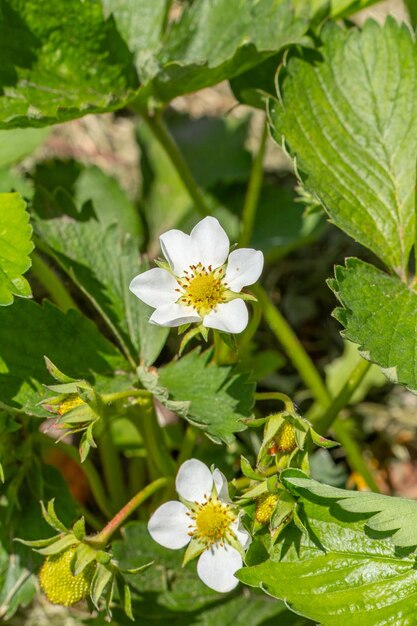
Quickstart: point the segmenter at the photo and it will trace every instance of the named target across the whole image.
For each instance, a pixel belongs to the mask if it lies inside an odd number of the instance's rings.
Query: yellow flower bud
[[[95,563],[90,563],[81,573],[74,576],[71,571],[70,566],[71,561],[77,546],[72,546],[63,552],[47,557],[43,564],[39,573],[39,578],[42,589],[50,602],[65,606],[70,606],[87,597],[95,569]]]
[[[60,416],[64,415],[76,407],[84,404],[83,400],[76,394],[69,394],[58,407],[57,412]]]

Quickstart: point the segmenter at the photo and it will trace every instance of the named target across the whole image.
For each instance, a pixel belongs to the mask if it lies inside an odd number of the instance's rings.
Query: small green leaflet
[[[360,354],[381,366],[385,375],[393,382],[404,384],[412,390],[417,390],[417,349],[415,341],[415,331],[417,324],[417,293],[394,276],[390,276],[373,266],[358,259],[346,259],[346,267],[337,266],[335,270],[335,278],[329,281],[330,286],[343,306],[335,310],[334,315],[344,327],[343,336],[359,345]]]
[[[369,248],[403,278],[406,274],[408,259],[415,237],[415,200],[417,145],[417,49],[415,38],[406,25],[400,25],[389,17],[382,28],[373,21],[366,22],[362,31],[355,28],[346,30],[329,23],[322,32],[323,45],[315,55],[290,59],[280,87],[280,101],[272,100],[270,110],[276,140],[280,145],[284,136],[308,191],[317,196],[336,225],[362,244]]]
[[[327,505],[331,508],[331,512],[335,513],[334,503],[344,511],[351,513],[365,514],[372,517],[366,521],[365,528],[378,533],[388,533],[391,538],[392,544],[401,548],[417,547],[417,501],[398,497],[392,497],[370,492],[358,492],[341,489],[326,485],[311,479],[300,470],[294,470],[285,470],[281,476],[283,483],[294,494],[315,500],[313,496],[336,501]]]
[[[8,305],[12,303],[15,296],[27,297],[31,295],[31,290],[28,282],[22,275],[31,267],[31,261],[29,255],[33,249],[32,236],[32,228],[29,222],[29,216],[26,210],[26,203],[18,193],[1,193],[0,198],[0,306]]]
[[[353,514],[342,510],[339,515],[334,514],[326,502],[319,501],[317,495],[304,491],[299,510],[308,532],[303,533],[292,523],[283,531],[267,560],[259,564],[239,570],[236,576],[243,582],[251,586],[260,587],[269,594],[285,601],[290,610],[314,620],[324,626],[414,626],[417,597],[417,571],[415,567],[415,556],[394,546],[391,540],[371,538],[364,530],[364,521],[353,521]],[[348,503],[355,500],[344,500]]]
[[[216,442],[231,443],[234,439],[233,434],[246,428],[241,419],[251,416],[254,399],[254,384],[250,383],[246,374],[234,374],[230,366],[218,366],[210,362],[212,354],[210,350],[202,353],[197,348],[180,359],[160,368],[157,372],[140,367],[138,373],[142,384],[158,398],[163,404],[206,432],[208,436]]]

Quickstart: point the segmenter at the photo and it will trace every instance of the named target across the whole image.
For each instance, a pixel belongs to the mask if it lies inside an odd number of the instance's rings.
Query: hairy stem
[[[263,162],[265,153],[266,143],[268,135],[268,124],[265,119],[257,153],[253,162],[242,213],[242,217],[241,232],[238,244],[242,247],[247,247],[251,240],[256,213],[262,185],[263,177]]]
[[[362,358],[360,358],[348,377],[345,383],[339,393],[332,401],[322,416],[314,422],[316,430],[320,433],[324,434],[330,429],[337,418],[340,412],[349,402],[352,396],[360,384],[371,367],[371,363]]]
[[[184,157],[164,122],[160,113],[154,115],[144,114],[142,111],[142,116],[170,159],[194,203],[196,209],[203,217],[210,214],[210,210],[207,204],[203,193],[197,183]]]
[[[162,477],[154,481],[148,485],[138,493],[122,507],[119,511],[98,534],[89,540],[91,544],[105,547],[113,535],[121,526],[124,522],[132,513],[132,512],[157,491],[171,483],[173,479],[168,477]]]
[[[288,356],[294,364],[302,379],[313,395],[316,401],[323,406],[327,406],[330,400],[329,394],[319,374],[312,361],[294,332],[279,310],[274,305],[267,293],[259,284],[251,288],[262,307],[264,317],[273,333],[285,350]]]

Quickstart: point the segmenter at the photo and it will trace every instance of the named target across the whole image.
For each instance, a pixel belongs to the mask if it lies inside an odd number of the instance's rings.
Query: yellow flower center
[[[213,271],[211,266],[205,267],[200,263],[197,265],[190,266],[189,271],[185,271],[185,276],[177,280],[179,287],[177,290],[181,295],[178,301],[184,305],[192,306],[202,317],[215,309],[218,304],[226,302],[225,293],[227,289],[227,285],[224,281],[224,268],[218,268]]]
[[[278,496],[271,493],[267,493],[257,499],[256,505],[255,516],[255,520],[259,523],[263,525],[267,524],[270,520],[273,511],[278,501]]]
[[[217,542],[222,542],[227,540],[227,536],[234,533],[230,528],[231,523],[235,521],[236,517],[231,507],[214,497],[210,497],[203,504],[197,504],[191,516],[194,522],[195,527],[189,534],[203,543],[208,547]]]

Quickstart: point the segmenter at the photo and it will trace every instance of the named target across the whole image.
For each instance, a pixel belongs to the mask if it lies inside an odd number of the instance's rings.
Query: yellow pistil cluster
[[[230,528],[231,523],[235,521],[236,517],[231,507],[221,501],[216,497],[211,496],[202,503],[195,503],[193,511],[188,514],[194,522],[190,526],[189,536],[197,539],[207,547],[209,547],[219,541],[221,545],[226,540],[228,536],[234,533]]]
[[[288,454],[295,450],[297,446],[297,443],[295,435],[295,428],[290,422],[286,422],[282,424],[274,438],[271,442],[268,450],[270,455],[274,455],[279,452],[283,453]]]
[[[207,268],[200,263],[193,265],[188,270],[184,272],[185,276],[177,279],[179,287],[176,289],[181,295],[178,300],[181,304],[192,306],[198,313],[202,317],[215,309],[218,304],[223,303],[227,301],[226,296],[227,286],[224,280],[224,268],[222,267],[213,270],[211,264]]]
[[[73,394],[69,394],[58,407],[57,412],[60,415],[64,415],[76,407],[85,403],[83,401],[77,394]]]
[[[89,592],[95,569],[95,564],[91,563],[79,574],[73,576],[70,566],[76,547],[76,545],[56,555],[50,556],[45,560],[39,573],[39,578],[42,589],[50,602],[65,606],[70,606],[86,598]]]
[[[276,505],[278,501],[278,497],[274,494],[270,493],[266,493],[259,497],[256,502],[255,516],[255,520],[260,524],[264,525],[269,523],[271,516]]]

